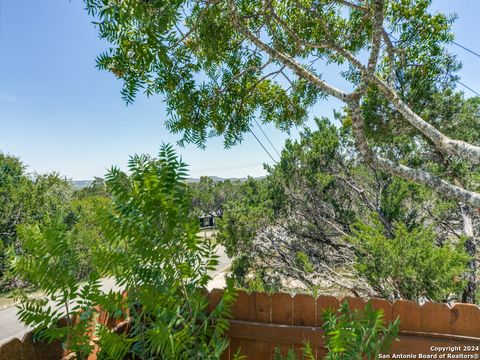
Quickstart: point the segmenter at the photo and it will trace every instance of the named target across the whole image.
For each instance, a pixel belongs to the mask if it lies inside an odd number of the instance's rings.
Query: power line
[[[251,162],[253,163],[249,163],[231,166],[210,167],[210,168],[196,168],[189,169],[193,172],[215,171],[234,170],[244,169],[256,167],[262,165],[262,162]]]
[[[463,49],[480,58],[480,54],[460,44],[454,41],[453,40],[453,44],[454,44]]]
[[[452,43],[455,45],[480,58],[480,54],[454,41]],[[476,91],[470,87],[460,81],[458,81],[458,83],[478,96],[480,96],[480,93]],[[393,36],[394,40],[396,40]]]
[[[480,93],[476,91],[470,87],[466,85],[460,81],[458,81],[459,84],[463,86],[467,89],[469,90],[478,96],[480,96]]]
[[[476,56],[480,58],[480,54],[470,49],[465,46],[453,41],[453,44]],[[467,85],[463,83],[460,81],[457,82],[464,87],[469,90],[473,93],[478,96],[480,96],[480,93],[475,90]]]
[[[281,157],[280,153],[278,151],[262,128],[255,118],[253,119],[263,134],[264,136],[270,144],[279,157]]]
[[[270,153],[262,143],[253,131],[254,130],[250,129],[249,130],[257,141],[268,155],[276,165],[277,164],[279,163],[274,159]]]

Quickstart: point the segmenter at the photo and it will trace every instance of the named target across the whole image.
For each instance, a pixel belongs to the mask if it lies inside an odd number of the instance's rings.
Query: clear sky
[[[19,156],[28,167],[28,171],[41,173],[55,171],[76,180],[102,176],[111,165],[125,166],[129,155],[135,153],[155,154],[162,142],[175,143],[181,136],[169,134],[164,126],[165,110],[160,97],[148,98],[140,95],[133,106],[126,107],[120,96],[121,83],[112,74],[95,69],[95,58],[108,45],[98,39],[96,31],[85,11],[81,0],[0,0],[0,151]],[[208,141],[206,151],[191,145],[177,150],[190,166],[191,176],[212,175],[227,177],[259,176],[264,174],[262,164],[272,162],[251,134],[246,134],[246,140],[232,149],[224,150],[221,138]],[[459,16],[454,28],[458,42],[480,53],[479,28],[480,0],[433,0],[433,9],[444,12],[455,13]],[[464,83],[480,92],[480,59],[454,46],[450,49],[465,63],[460,74]],[[264,129],[277,149],[281,149],[287,135],[266,124]],[[316,115],[332,115],[332,109],[341,105],[338,101],[328,100],[318,106]],[[258,136],[268,145],[259,130],[255,129]],[[278,159],[274,150],[269,151]]]

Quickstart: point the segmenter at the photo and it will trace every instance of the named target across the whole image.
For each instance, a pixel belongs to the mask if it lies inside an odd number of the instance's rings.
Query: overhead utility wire
[[[263,134],[264,136],[270,144],[279,157],[281,157],[280,153],[278,151],[262,128],[260,124],[259,124],[255,118],[254,119],[254,120],[257,125]]]
[[[478,96],[480,96],[480,93],[476,91],[470,87],[466,85],[460,81],[458,81],[458,83],[475,94]]]
[[[480,58],[480,54],[475,51],[472,50],[463,45],[460,44],[454,41],[452,43],[457,46],[474,55]],[[460,81],[458,81],[458,83],[478,96],[480,96],[480,93],[476,91],[467,85],[463,83]]]
[[[480,54],[460,44],[454,41],[453,40],[453,44],[454,44],[463,49],[480,58]]]
[[[254,130],[250,129],[249,130],[257,141],[268,155],[272,160],[275,164],[279,164],[278,163],[273,157],[263,144],[256,135],[253,131]]]
[[[250,131],[256,140],[276,165],[278,163],[273,157],[253,131],[252,129],[248,130]],[[282,156],[280,154],[260,125],[257,121],[258,120],[254,119],[255,122],[265,137],[276,153],[280,156]],[[461,45],[456,42],[452,42],[456,45],[471,53],[480,58],[480,54],[477,53]],[[478,96],[480,96],[480,93],[479,93],[470,87],[459,81],[458,82],[458,83],[474,93]]]
[[[452,41],[453,44],[480,58],[480,54],[454,41]],[[480,93],[476,91],[470,87],[460,81],[458,81],[458,83],[478,96],[480,96]],[[394,40],[396,40],[395,37]]]

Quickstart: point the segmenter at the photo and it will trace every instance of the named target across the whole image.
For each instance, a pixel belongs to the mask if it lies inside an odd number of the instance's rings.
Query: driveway
[[[17,309],[14,305],[0,310],[0,345],[14,338],[22,339],[24,335],[29,329],[24,326],[17,318],[16,314]],[[231,266],[231,260],[226,256],[223,246],[218,246],[219,263],[216,270],[211,272],[212,280],[208,287],[210,289],[223,287],[225,283],[224,279],[225,271]],[[103,291],[118,290],[118,288],[115,283],[114,279],[102,279],[101,283]]]

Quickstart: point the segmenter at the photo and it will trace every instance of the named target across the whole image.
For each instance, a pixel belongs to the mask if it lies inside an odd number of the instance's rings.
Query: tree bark
[[[464,235],[468,238],[465,242],[465,249],[468,254],[471,258],[468,263],[467,283],[462,296],[462,302],[469,303],[476,303],[477,279],[477,275],[476,244],[475,234],[474,230],[472,216],[473,218],[473,209],[469,206],[462,203],[458,206],[460,206],[461,215],[463,223],[463,229]]]

